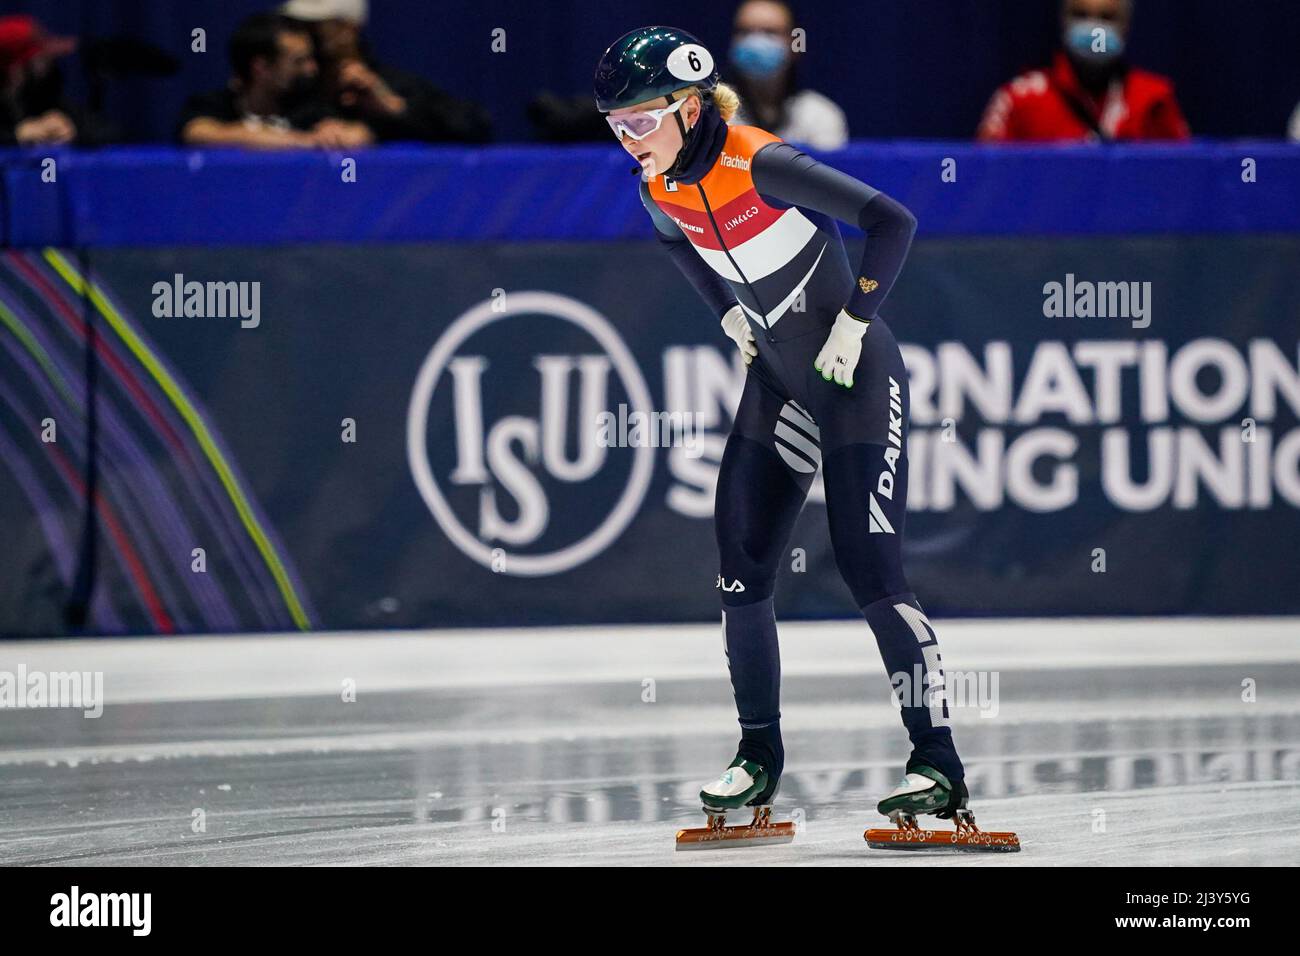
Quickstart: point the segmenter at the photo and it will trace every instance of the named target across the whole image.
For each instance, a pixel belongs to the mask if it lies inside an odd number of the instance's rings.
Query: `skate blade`
[[[870,848],[893,850],[953,850],[971,852],[1017,852],[1021,849],[1018,835],[1013,832],[979,831],[964,833],[948,830],[884,828],[874,829],[865,830],[864,837]]]
[[[698,850],[788,844],[794,840],[797,825],[791,821],[757,826],[746,824],[711,828],[707,827],[682,829],[676,833],[676,850]]]

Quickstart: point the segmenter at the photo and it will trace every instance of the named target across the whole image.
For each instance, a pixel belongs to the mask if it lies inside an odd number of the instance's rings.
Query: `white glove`
[[[721,320],[721,324],[726,335],[734,340],[744,356],[744,361],[747,367],[758,354],[755,338],[751,327],[743,309],[739,304],[726,311]]]
[[[829,335],[814,362],[814,368],[821,373],[823,379],[851,388],[853,384],[853,373],[860,358],[863,336],[871,322],[858,319],[841,309]]]

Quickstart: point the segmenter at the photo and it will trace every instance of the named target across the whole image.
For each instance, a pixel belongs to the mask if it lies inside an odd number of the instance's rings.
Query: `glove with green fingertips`
[[[853,373],[860,359],[863,337],[870,324],[870,320],[862,320],[841,309],[828,337],[814,361],[814,367],[826,382],[832,381],[850,389],[853,384]]]

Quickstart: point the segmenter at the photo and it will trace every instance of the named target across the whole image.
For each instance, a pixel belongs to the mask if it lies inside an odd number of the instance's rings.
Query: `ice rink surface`
[[[623,865],[1293,865],[1300,860],[1300,622],[1293,618],[935,622],[952,691],[970,689],[952,721],[981,827],[1019,831],[1021,854],[893,853],[866,848],[863,828],[887,825],[873,805],[899,778],[908,747],[873,641],[863,622],[783,624],[785,772],[775,817],[801,821],[793,845],[679,853],[673,849],[678,827],[703,825],[695,793],[729,763],[739,735],[717,626],[690,626],[0,643],[0,672],[103,672],[105,709],[98,719],[67,708],[0,709],[0,863],[14,865],[487,865],[574,864]]]

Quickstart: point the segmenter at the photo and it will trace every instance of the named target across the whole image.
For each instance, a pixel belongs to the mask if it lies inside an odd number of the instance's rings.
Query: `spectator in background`
[[[301,26],[275,14],[256,14],[243,21],[231,39],[229,54],[234,75],[225,89],[189,97],[178,128],[181,141],[191,145],[227,145],[267,149],[320,147],[349,148],[373,143],[373,135],[365,125],[333,116],[318,98],[318,68],[310,36]]]
[[[1297,105],[1290,119],[1288,129],[1288,138],[1293,142],[1300,143],[1300,105]]]
[[[361,33],[367,17],[367,0],[290,0],[279,8],[280,13],[313,29],[322,76],[322,93],[330,107],[343,117],[366,125],[379,141],[405,141],[482,143],[491,140],[491,123],[486,111],[476,104],[454,98],[422,78],[375,62]]]
[[[756,125],[772,132],[785,140],[827,150],[842,148],[849,138],[844,112],[827,97],[811,90],[798,88],[790,36],[795,25],[793,13],[786,4],[772,0],[748,0],[738,8],[733,21],[733,35],[727,79],[740,95],[741,107],[731,122],[740,125]]]
[[[62,79],[56,60],[74,51],[77,42],[75,38],[48,35],[34,17],[23,15],[0,17],[0,145],[76,144],[93,145],[104,140],[97,133],[101,126],[63,96]]]
[[[1042,141],[1187,140],[1191,136],[1169,79],[1129,66],[1127,44],[1132,11],[1132,0],[1064,0],[1062,11],[1064,49],[1057,52],[1050,70],[1026,73],[999,89],[990,100],[976,137],[985,142]]]

